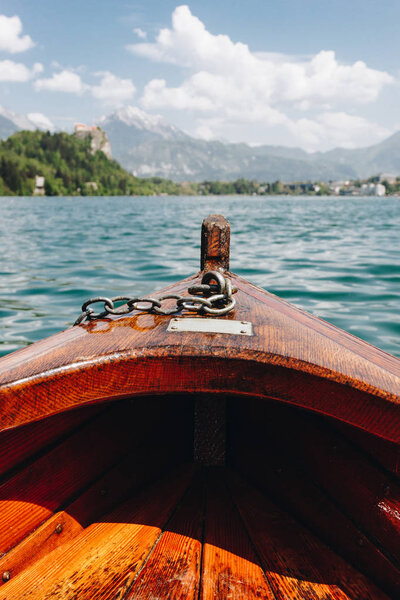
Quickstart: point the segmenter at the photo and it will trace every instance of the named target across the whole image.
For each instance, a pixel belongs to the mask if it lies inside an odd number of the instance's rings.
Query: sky
[[[0,106],[15,113],[28,115],[38,126],[70,130],[76,122],[91,123],[123,106],[135,106],[151,114],[158,114],[195,137],[233,142],[298,146],[312,152],[325,151],[338,146],[352,148],[375,144],[400,129],[400,1],[396,0],[204,0],[181,4],[167,0],[129,1],[125,0],[0,0]]]

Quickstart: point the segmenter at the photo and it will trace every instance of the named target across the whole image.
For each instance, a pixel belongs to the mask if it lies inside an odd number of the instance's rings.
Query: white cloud
[[[45,90],[46,91],[70,93],[80,95],[84,93],[89,93],[95,98],[102,101],[103,103],[118,106],[122,104],[127,100],[131,99],[136,90],[132,80],[120,78],[107,71],[95,73],[94,75],[101,78],[99,85],[90,85],[84,82],[81,77],[76,71],[69,68],[53,74],[50,78],[39,79],[35,81],[34,86],[37,91]]]
[[[48,131],[54,131],[55,127],[51,120],[47,117],[41,113],[27,113],[27,117],[33,124],[36,128]]]
[[[326,140],[329,140],[329,147],[336,147],[353,148],[371,145],[382,140],[393,132],[388,129],[361,117],[348,114],[344,112],[324,112],[313,119],[303,118],[296,121],[291,121],[286,125],[293,135],[294,140],[308,150],[313,151],[321,148],[325,149]]]
[[[80,94],[84,92],[87,86],[82,81],[80,76],[76,73],[68,69],[64,69],[63,71],[56,73],[50,78],[39,79],[35,81],[34,86],[37,91],[44,90]]]
[[[134,94],[136,90],[133,82],[129,79],[123,79],[116,76],[109,72],[103,72],[96,74],[102,77],[99,85],[91,87],[91,92],[94,97],[101,100],[106,103],[118,105],[131,98]]]
[[[393,77],[385,72],[369,68],[363,61],[357,61],[350,65],[339,64],[333,51],[323,50],[311,58],[298,60],[292,57],[273,53],[252,53],[246,44],[232,42],[227,35],[214,35],[208,32],[202,22],[192,14],[187,6],[181,6],[175,9],[172,18],[172,29],[161,29],[155,43],[140,43],[129,46],[130,51],[156,61],[167,62],[192,69],[193,73],[179,88],[170,88],[173,102],[178,89],[181,95],[188,97],[187,104],[193,104],[194,95],[207,111],[211,102],[215,107],[226,101],[232,91],[238,96],[257,102],[274,104],[284,102],[298,102],[306,100],[316,104],[334,100],[338,101],[349,100],[362,103],[375,100],[385,84],[393,82]],[[145,103],[149,103],[145,93]]]
[[[161,29],[154,43],[137,43],[127,47],[131,52],[155,61],[173,64],[183,68],[184,78],[179,86],[169,86],[165,79],[152,79],[145,87],[141,100],[141,105],[148,109],[172,109],[182,111],[191,111],[199,129],[207,137],[213,129],[216,136],[221,135],[225,137],[227,131],[241,124],[258,124],[261,129],[278,126],[297,138],[306,138],[306,124],[313,123],[314,139],[321,139],[323,130],[332,137],[328,143],[334,144],[337,137],[351,143],[346,136],[346,127],[350,125],[354,140],[364,136],[364,120],[355,121],[356,117],[340,118],[355,106],[376,101],[383,87],[394,82],[394,78],[386,72],[370,68],[361,60],[348,65],[339,62],[332,50],[322,50],[314,56],[292,56],[270,52],[253,53],[246,44],[233,42],[227,35],[215,35],[207,31],[203,23],[191,13],[188,6],[178,6],[172,14],[172,27]],[[313,112],[312,118],[296,120],[292,115],[299,111]],[[344,131],[336,136],[331,121]],[[309,147],[315,147],[309,134]]]
[[[25,82],[31,79],[43,71],[43,66],[39,63],[35,63],[31,69],[22,63],[17,63],[13,61],[9,60],[2,60],[0,63],[0,81],[7,82],[5,81],[14,82]]]
[[[22,35],[22,22],[18,16],[8,17],[4,15],[0,15],[0,50],[12,53],[16,53],[23,52],[31,48],[35,45],[33,41],[29,35]]]
[[[140,28],[136,28],[132,31],[141,39],[146,39],[147,37],[147,33]]]

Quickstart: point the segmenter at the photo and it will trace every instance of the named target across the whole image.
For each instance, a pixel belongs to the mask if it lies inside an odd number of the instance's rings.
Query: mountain
[[[18,129],[14,123],[8,118],[0,114],[0,139],[6,139],[11,135]]]
[[[15,132],[21,130],[26,130],[33,131],[37,129],[45,130],[49,129],[49,122],[44,116],[39,113],[30,113],[28,116],[15,113],[0,106],[0,139],[6,139]]]
[[[280,180],[284,182],[314,180],[326,181],[333,180],[365,178],[382,172],[400,174],[400,132],[378,144],[365,148],[351,150],[339,148],[326,152],[309,153],[299,148],[267,145],[252,147],[246,144],[237,144],[200,140],[188,135],[159,116],[150,115],[135,107],[124,107],[107,116],[101,118],[98,123],[105,131],[110,141],[113,155],[126,169],[141,177],[155,176],[173,179],[177,181],[232,180],[242,177],[265,181]]]
[[[349,150],[340,148],[324,153],[325,159],[334,161],[342,165],[351,164],[358,178],[364,178],[381,173],[387,173],[396,175],[400,175],[400,130],[388,138],[377,144],[364,148]]]
[[[283,181],[316,180],[326,181],[340,177],[353,178],[354,172],[350,166],[330,163],[323,160],[315,161],[274,155],[274,151],[270,147],[252,148],[245,144],[225,144],[221,142],[211,142],[190,138],[183,140],[153,140],[133,147],[121,156],[114,152],[114,156],[126,168],[138,176],[156,176],[168,178],[178,181],[233,180],[241,177],[263,181],[274,181],[279,179]]]
[[[261,182],[270,182],[278,180],[283,182],[300,181],[322,181],[364,178],[382,173],[400,175],[400,131],[379,143],[366,148],[350,149],[337,148],[327,152],[309,153],[299,148],[268,145],[253,147],[243,143],[238,144],[201,140],[190,136],[158,115],[151,115],[135,107],[127,106],[99,119],[97,123],[105,132],[111,145],[112,156],[128,171],[139,177],[159,177],[182,181],[224,180],[231,181],[239,178],[254,179]],[[38,114],[18,115],[0,107],[0,138],[6,138],[17,130],[45,128],[44,116]]]
[[[123,164],[128,160],[125,156],[132,147],[136,147],[144,143],[161,140],[176,140],[188,138],[186,134],[168,122],[158,115],[151,115],[134,106],[126,106],[118,109],[110,115],[101,117],[97,123],[106,133],[111,145],[113,155]]]

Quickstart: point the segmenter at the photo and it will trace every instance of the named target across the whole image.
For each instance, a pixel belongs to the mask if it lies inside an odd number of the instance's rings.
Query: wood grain
[[[86,421],[94,418],[100,410],[94,408],[71,411],[66,414],[57,415],[39,422],[31,423],[13,430],[3,431],[0,434],[0,477],[3,478],[27,459],[32,460],[36,454],[48,448],[52,444]]]
[[[113,418],[108,414],[107,419],[108,426],[116,428],[116,434],[108,433],[109,438],[124,432],[119,423],[120,417],[128,423],[127,414],[137,417],[142,416],[147,422],[147,426],[141,422],[129,427],[129,435],[121,443],[121,449],[125,448],[128,439],[128,445],[139,444],[136,448],[123,457],[77,497],[72,503],[65,505],[65,510],[51,517],[17,545],[0,561],[0,573],[7,571],[9,579],[38,560],[53,549],[76,535],[84,528],[133,493],[173,466],[191,459],[191,450],[184,435],[180,435],[180,428],[185,411],[180,400],[172,402],[167,412],[165,404],[161,406],[148,400],[144,407],[122,406],[119,414]],[[146,437],[149,431],[154,439],[150,444]],[[33,512],[37,515],[41,509],[35,505]],[[144,443],[140,444],[141,439],[146,439]],[[150,424],[148,416],[152,417]],[[115,405],[111,412],[115,412]]]
[[[342,424],[339,428],[345,437],[350,440],[353,444],[362,449],[369,455],[371,459],[382,467],[382,468],[395,476],[398,481],[400,478],[400,445],[383,439],[363,431],[354,428],[347,425]]]
[[[400,570],[377,546],[376,540],[368,538],[362,529],[338,507],[337,503],[323,490],[317,485],[307,472],[307,465],[301,465],[293,458],[300,443],[297,437],[291,446],[289,434],[286,438],[286,425],[290,417],[296,423],[296,411],[280,410],[281,418],[279,422],[275,414],[272,425],[280,434],[280,444],[276,443],[276,436],[269,440],[263,425],[270,415],[261,401],[247,401],[245,409],[242,402],[237,401],[234,412],[235,434],[231,431],[231,440],[230,463],[249,480],[266,493],[279,506],[285,509],[310,528],[314,534],[393,597],[400,595]]]
[[[324,600],[328,598],[334,600],[375,600],[387,598],[380,590],[347,564],[288,515],[284,513],[264,497],[253,490],[236,476],[232,474],[227,478],[234,499],[256,549],[261,559],[269,583],[277,600],[311,600]]]
[[[306,470],[310,475],[342,509],[358,527],[391,557],[396,564],[400,566],[400,484],[392,479],[374,464],[368,460],[364,453],[355,447],[333,429],[329,423],[317,422],[308,415],[299,413],[292,420],[287,410],[288,417],[285,421],[285,431],[292,450],[293,462]],[[282,410],[271,411],[264,427],[264,433],[277,448],[283,445],[277,423],[282,423]]]
[[[152,444],[146,443],[131,452],[81,494],[73,503],[68,505],[66,509],[70,515],[85,527],[93,522],[126,498],[169,470],[187,460],[187,454],[178,437],[175,443],[166,444],[166,437],[161,430]]]
[[[162,527],[168,519],[173,509],[187,488],[192,477],[192,468],[186,469],[161,481],[142,494],[126,502],[111,513],[101,522],[92,524],[71,542],[60,547],[35,564],[33,568],[23,572],[0,589],[0,600],[32,600],[78,598],[82,600],[109,600],[120,597],[142,565],[160,535]]]
[[[255,333],[253,337],[186,332],[167,332],[169,317],[134,313],[130,316],[97,321],[76,327],[0,359],[0,426],[5,429],[79,406],[133,395],[179,393],[183,392],[237,394],[276,399],[328,415],[395,442],[400,443],[400,360],[387,354],[253,286],[237,276],[231,275],[232,283],[238,288],[236,309],[225,318],[252,321]],[[170,292],[185,293],[189,284],[200,281],[196,276],[164,290]]]
[[[28,569],[36,562],[57,548],[76,537],[83,529],[82,525],[66,512],[62,511],[55,514],[46,521],[32,533],[24,539],[20,543],[4,556],[0,560],[0,574],[7,573],[7,581],[16,576],[23,571]],[[6,582],[3,577],[0,581],[0,586],[4,585]]]
[[[208,271],[212,270],[229,271],[230,247],[230,223],[221,215],[210,215],[202,222],[201,241],[201,256],[200,265],[202,271]]]
[[[200,600],[222,600],[234,598],[238,600],[249,600],[262,598],[266,600],[275,600],[268,584],[237,512],[233,506],[223,482],[223,469],[211,471],[209,475],[210,479],[207,484],[206,517],[202,564],[202,572],[200,596]]]
[[[181,504],[166,528],[132,587],[126,595],[121,596],[121,600],[153,600],[157,598],[170,598],[176,600],[192,600],[197,599],[200,578],[202,538],[202,529],[204,502],[204,474],[199,473],[191,488],[183,499]]]
[[[127,434],[127,420],[123,418],[118,428],[109,427],[113,419],[124,417],[124,412],[114,410],[103,414],[72,435],[52,450],[27,467],[20,471],[0,486],[0,552],[7,552],[33,530],[52,515],[62,504],[85,487],[116,461],[121,456],[126,453],[131,441]]]

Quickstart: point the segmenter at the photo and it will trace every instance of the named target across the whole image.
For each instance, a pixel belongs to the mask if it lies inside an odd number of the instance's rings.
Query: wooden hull
[[[252,322],[254,336],[167,331],[170,317],[139,313],[90,322],[70,329],[0,360],[0,599],[57,599],[210,598],[322,599],[378,599],[400,597],[400,361],[226,272],[237,290],[235,311],[224,319]],[[168,288],[171,293],[183,293],[200,275]]]

